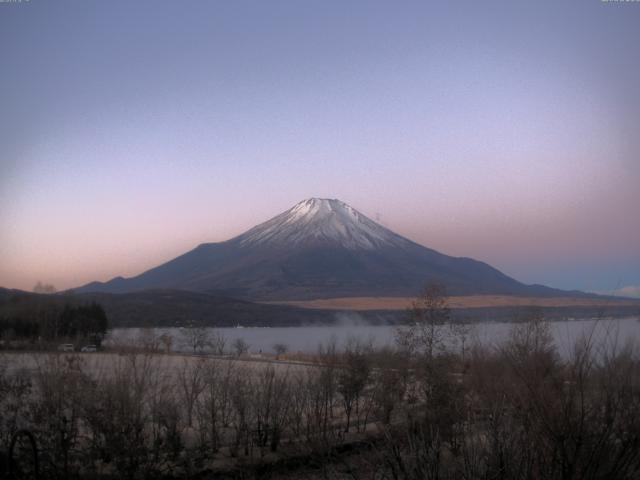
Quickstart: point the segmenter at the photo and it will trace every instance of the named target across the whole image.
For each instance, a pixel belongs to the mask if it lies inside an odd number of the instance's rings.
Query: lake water
[[[341,324],[343,325],[264,328],[211,328],[209,333],[218,332],[225,336],[227,349],[231,350],[231,344],[239,337],[249,344],[251,353],[272,353],[274,344],[284,344],[293,352],[313,353],[317,351],[319,345],[334,340],[340,349],[352,338],[371,342],[376,348],[394,344],[395,326],[374,326],[358,324]],[[581,336],[590,335],[598,343],[605,342],[609,345],[623,345],[626,341],[640,341],[640,319],[635,317],[621,319],[571,320],[550,322],[551,330],[560,353],[566,355]],[[113,329],[105,340],[105,344],[136,344],[142,339],[151,335],[169,334],[172,338],[172,351],[189,351],[184,330],[180,328],[152,329]],[[475,341],[488,346],[498,346],[506,339],[515,323],[489,322],[473,324],[470,337]]]

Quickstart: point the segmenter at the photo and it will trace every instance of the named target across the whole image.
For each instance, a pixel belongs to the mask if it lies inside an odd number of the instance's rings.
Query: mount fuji
[[[311,198],[297,204],[288,210],[234,238],[220,243],[206,243],[170,261],[131,278],[118,277],[104,283],[94,282],[79,288],[75,292],[95,292],[124,293],[150,289],[176,289],[228,295],[255,300],[298,300],[322,298],[366,296],[415,296],[428,281],[435,280],[445,284],[449,293],[455,295],[488,294],[546,296],[559,296],[567,293],[539,285],[524,285],[487,264],[470,258],[451,257],[420,245],[395,233],[370,219],[350,206],[336,199]]]

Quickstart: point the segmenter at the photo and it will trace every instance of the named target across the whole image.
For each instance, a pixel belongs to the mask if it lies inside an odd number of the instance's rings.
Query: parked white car
[[[67,352],[73,352],[74,350],[74,345],[72,344],[60,344],[58,347],[58,351]]]
[[[87,345],[81,348],[81,352],[87,353],[90,352],[96,352],[97,350],[97,346],[95,345]]]

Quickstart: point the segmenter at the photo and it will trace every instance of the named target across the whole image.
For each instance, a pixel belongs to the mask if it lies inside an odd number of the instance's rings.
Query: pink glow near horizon
[[[8,70],[0,80],[19,87],[0,89],[6,117],[0,125],[0,261],[0,286],[29,289],[40,279],[62,289],[121,275],[130,277],[203,243],[226,240],[312,196],[338,198],[400,234],[444,253],[484,260],[520,280],[561,287],[600,290],[640,284],[640,163],[637,127],[640,122],[640,59],[623,45],[638,45],[640,34],[629,17],[633,12],[569,2],[570,6],[529,6],[526,13],[504,2],[498,20],[474,3],[463,16],[445,5],[428,8],[417,3],[405,12],[380,7],[346,12],[337,2],[321,12],[289,4],[278,13],[209,5],[193,12],[143,1],[127,7],[127,18],[119,16],[125,5],[79,7],[69,14],[53,6],[30,2],[29,9],[4,9],[0,24],[0,51]],[[177,44],[166,42],[164,26],[176,29]],[[144,21],[150,10],[159,15],[151,24]],[[233,26],[252,24],[252,34]],[[619,40],[615,50],[608,47],[612,38]],[[41,18],[52,19],[38,31]]]

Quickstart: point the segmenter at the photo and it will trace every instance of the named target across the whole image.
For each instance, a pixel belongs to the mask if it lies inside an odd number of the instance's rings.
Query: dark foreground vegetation
[[[491,348],[472,344],[465,324],[452,323],[447,329],[436,328],[448,320],[449,312],[438,289],[429,291],[414,306],[411,325],[398,330],[397,348],[377,351],[355,338],[339,353],[333,345],[321,346],[313,365],[249,362],[192,356],[186,357],[145,353],[77,355],[73,354],[39,354],[20,364],[28,355],[8,354],[0,359],[0,452],[7,452],[15,439],[13,470],[19,478],[30,478],[35,469],[28,433],[37,441],[39,478],[275,478],[436,479],[634,479],[640,477],[640,357],[632,344],[618,345],[613,335],[595,345],[587,331],[569,356],[559,356],[543,317],[533,313],[527,322],[514,325],[508,342]]]

